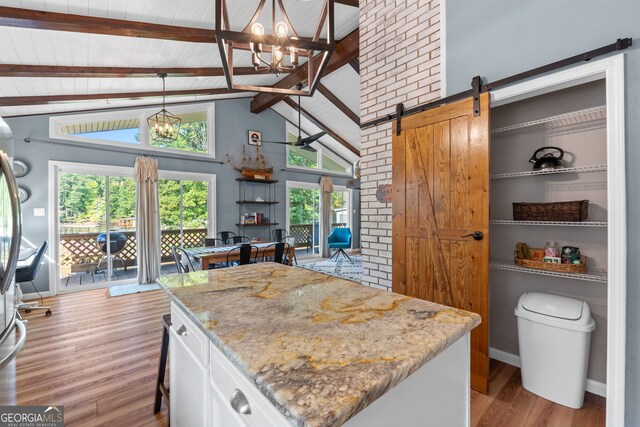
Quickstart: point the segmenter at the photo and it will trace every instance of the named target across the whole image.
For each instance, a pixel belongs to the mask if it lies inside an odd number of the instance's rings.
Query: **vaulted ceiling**
[[[101,1],[79,0],[0,0],[0,116],[32,115],[158,104],[161,98],[161,81],[155,76],[159,72],[167,72],[167,104],[242,97],[251,98],[251,110],[256,113],[271,108],[291,122],[297,123],[298,98],[266,93],[228,93],[214,31],[214,0],[117,0]],[[302,97],[300,102],[303,113],[302,129],[307,133],[327,132],[320,142],[350,161],[358,160],[360,145],[359,113],[358,34],[358,0],[336,0],[335,13],[336,48],[314,97]],[[237,78],[240,83],[292,88],[305,74],[304,69],[288,75],[254,74],[248,54],[234,56],[234,65],[242,67]],[[291,22],[303,37],[314,30],[323,1],[283,0]],[[230,23],[240,31],[252,15],[260,0],[228,0]]]

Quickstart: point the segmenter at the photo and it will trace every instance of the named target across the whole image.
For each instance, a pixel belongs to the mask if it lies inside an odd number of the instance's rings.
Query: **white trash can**
[[[591,333],[595,328],[595,322],[591,316],[589,305],[582,301],[555,295],[531,292],[523,294],[520,298],[515,313],[517,317],[522,382],[524,388],[544,398],[571,408],[581,408],[583,404],[589,356]]]

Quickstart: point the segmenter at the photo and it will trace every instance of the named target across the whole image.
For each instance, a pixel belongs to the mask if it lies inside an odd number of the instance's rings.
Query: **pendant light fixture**
[[[147,118],[150,136],[153,141],[173,141],[177,139],[181,123],[181,119],[177,116],[167,111],[165,107],[165,79],[167,75],[166,73],[159,73],[158,75],[162,80],[163,88],[162,95],[163,93],[162,109],[156,113]]]
[[[231,23],[233,16],[229,16],[226,0],[216,0],[216,25],[215,34],[222,60],[223,68],[229,90],[277,93],[281,94],[311,96],[315,90],[327,66],[335,45],[334,34],[334,0],[325,0],[314,28],[313,24],[308,26],[311,30],[308,36],[300,36],[289,19],[282,0],[270,0],[270,29],[266,19],[262,19],[262,13],[268,0],[261,0],[248,23]],[[263,86],[238,84],[234,79],[234,51],[249,51],[251,55],[251,63],[257,73],[276,74],[299,72],[304,58],[308,64],[306,76],[300,75],[308,82],[305,89],[271,86],[268,82]],[[244,29],[240,32],[231,30],[231,26]],[[246,53],[241,53],[238,57],[246,57]],[[324,30],[326,37],[320,38]]]

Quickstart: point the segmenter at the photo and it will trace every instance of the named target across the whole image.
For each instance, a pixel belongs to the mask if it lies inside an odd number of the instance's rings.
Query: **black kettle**
[[[548,169],[562,168],[563,166],[561,161],[564,155],[564,152],[561,148],[550,146],[537,149],[529,160],[529,162],[534,164],[533,170]],[[559,152],[559,156],[557,157],[552,153],[547,153],[540,157],[538,157],[538,153],[545,150],[556,150]]]

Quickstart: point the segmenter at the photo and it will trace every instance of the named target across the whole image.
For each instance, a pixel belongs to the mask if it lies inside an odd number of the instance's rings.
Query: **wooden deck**
[[[152,410],[162,330],[160,317],[170,311],[169,298],[160,290],[109,298],[105,289],[84,292],[65,294],[45,299],[45,303],[53,308],[53,316],[45,317],[43,312],[31,312],[24,317],[28,320],[28,337],[24,348],[17,357],[17,404],[22,405],[64,405],[66,426],[167,426],[165,406],[160,414],[154,415]],[[575,410],[552,403],[521,388],[520,369],[491,360],[490,390],[488,395],[471,392],[472,426],[510,427],[519,426],[597,427],[605,425],[605,399],[587,392],[583,409]]]

